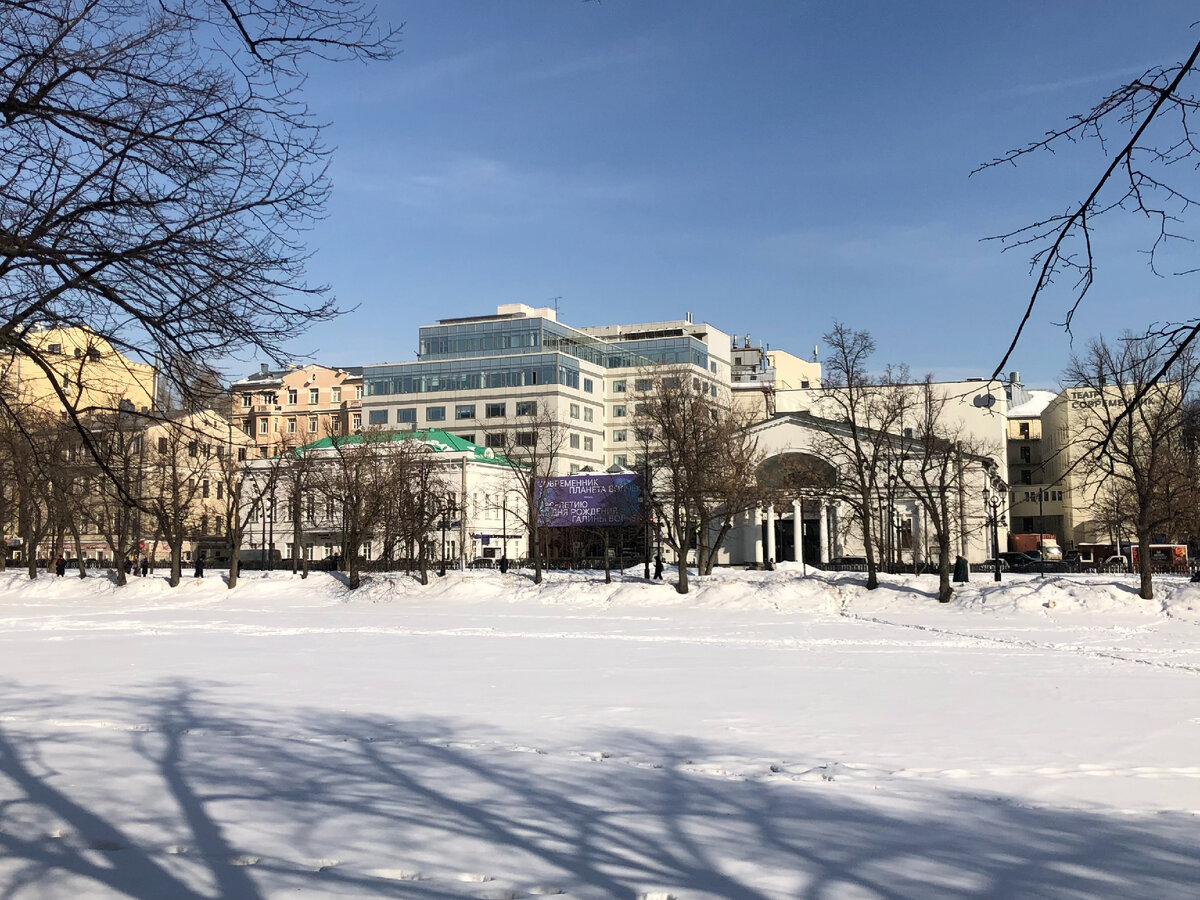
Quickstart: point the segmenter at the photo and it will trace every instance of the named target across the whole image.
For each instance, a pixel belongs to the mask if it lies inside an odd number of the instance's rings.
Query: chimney
[[[1009,375],[1009,380],[1011,384],[1017,385],[1021,385],[1020,371],[1011,371]]]
[[[260,374],[264,376],[269,375],[269,368],[267,363],[260,363]]]

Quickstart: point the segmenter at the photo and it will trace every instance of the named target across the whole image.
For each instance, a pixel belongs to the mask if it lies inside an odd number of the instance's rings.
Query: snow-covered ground
[[[600,576],[552,574],[540,588],[522,574],[454,573],[425,587],[403,577],[376,577],[352,594],[332,575],[251,574],[231,593],[218,573],[171,589],[157,576],[117,589],[104,579],[0,577],[0,898],[508,898],[560,893],[578,898],[870,898],[913,897],[1196,898],[1200,892],[1200,586],[1163,577],[1160,601],[1140,601],[1132,581],[1098,576],[1008,576],[1000,587],[977,575],[950,606],[934,602],[934,578],[895,577],[869,595],[856,575],[804,577],[787,563],[771,573],[721,571],[685,597],[629,574],[606,586]]]

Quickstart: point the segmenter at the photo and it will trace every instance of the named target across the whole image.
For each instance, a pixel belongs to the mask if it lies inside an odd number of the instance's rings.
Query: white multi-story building
[[[498,450],[532,440],[531,422],[547,417],[567,432],[555,466],[555,475],[633,465],[637,450],[632,426],[633,396],[650,371],[668,366],[693,369],[693,377],[715,394],[730,386],[730,335],[688,317],[674,321],[575,328],[559,323],[554,309],[513,304],[500,306],[494,315],[447,319],[420,328],[418,361],[364,366],[363,426],[385,429],[440,428],[469,441]]]

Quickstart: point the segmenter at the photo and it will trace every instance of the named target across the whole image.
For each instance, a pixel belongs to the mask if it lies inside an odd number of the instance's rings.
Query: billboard
[[[542,527],[634,525],[641,522],[641,477],[633,473],[581,473],[581,474],[537,479],[536,491],[541,500],[539,522]]]

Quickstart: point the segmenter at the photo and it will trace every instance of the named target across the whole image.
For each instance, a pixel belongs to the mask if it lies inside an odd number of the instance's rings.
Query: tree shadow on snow
[[[68,716],[82,706],[77,698],[55,698],[18,684],[5,685],[0,732],[0,897],[120,896],[158,900],[256,900],[295,891],[322,897],[421,898],[526,896],[560,890],[573,897],[632,899],[640,896],[689,898],[986,897],[1193,897],[1200,872],[1191,817],[1166,815],[1128,820],[1093,812],[1026,808],[998,797],[937,791],[871,790],[870,782],[758,763],[741,773],[707,762],[735,757],[736,749],[709,742],[615,731],[596,733],[593,748],[549,750],[516,745],[482,725],[439,719],[396,720],[331,711],[234,708],[207,698],[215,686],[184,682],[145,687],[141,696],[100,698],[88,706],[88,721],[74,726]]]

